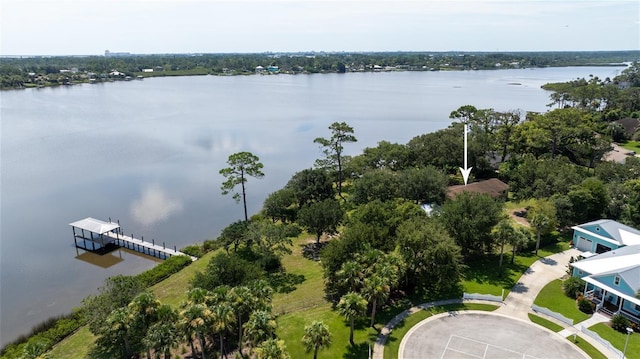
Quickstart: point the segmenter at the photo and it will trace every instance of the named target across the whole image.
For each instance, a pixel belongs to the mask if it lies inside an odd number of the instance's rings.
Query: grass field
[[[589,328],[589,329],[599,334],[604,339],[610,342],[613,346],[623,352],[627,336],[628,335],[616,331],[606,324],[604,323],[599,323]],[[640,359],[640,333],[632,333],[629,337],[626,353],[626,357],[629,359]]]
[[[542,289],[534,301],[536,305],[550,309],[574,320],[574,324],[588,319],[590,315],[582,312],[578,309],[575,300],[564,295],[562,288],[562,281],[558,279],[549,283],[544,287]]]

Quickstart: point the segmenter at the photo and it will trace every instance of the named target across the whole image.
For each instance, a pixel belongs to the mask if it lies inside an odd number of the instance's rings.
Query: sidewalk
[[[554,280],[559,279],[566,274],[567,264],[572,256],[576,257],[580,252],[576,249],[570,249],[538,260],[528,268],[504,300],[504,304],[494,312],[508,316],[529,321],[528,314],[533,313],[531,309],[534,300],[544,286]],[[440,304],[462,302],[458,299],[453,299],[422,304],[407,310],[393,318],[381,331],[376,340],[372,358],[377,359],[382,359],[386,341],[393,328],[406,317],[423,308]],[[565,329],[557,333],[565,338],[577,332],[583,327],[587,328],[597,323],[605,322],[610,319],[596,312],[592,317],[571,327],[567,328],[567,324],[562,324]],[[587,335],[580,335],[583,339],[609,358],[617,358],[616,354]]]
[[[540,259],[534,263],[525,271],[504,301],[505,305],[495,312],[510,316],[528,320],[528,315],[534,300],[544,286],[550,282],[560,278],[566,274],[567,264],[572,256],[576,257],[581,252],[576,249],[571,249]]]

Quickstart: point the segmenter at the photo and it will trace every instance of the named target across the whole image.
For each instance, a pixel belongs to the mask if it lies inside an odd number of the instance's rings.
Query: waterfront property
[[[640,287],[640,245],[629,245],[583,259],[573,263],[573,276],[580,277],[585,281],[584,296],[596,304],[596,311],[601,311],[609,315],[620,314],[640,325],[640,298],[636,297]]]
[[[176,255],[187,255],[174,248],[167,248],[164,243],[161,245],[157,245],[154,240],[145,242],[143,238],[139,239],[124,234],[119,223],[103,221],[89,217],[72,223],[69,223],[72,228],[76,247],[89,251],[104,254],[114,247],[119,246],[135,250],[139,252],[163,259]],[[191,256],[191,260],[196,260],[196,257]],[[80,245],[78,240],[81,240]]]
[[[573,238],[574,247],[584,252],[583,257],[588,257],[592,255],[607,252],[624,246],[635,245],[640,245],[640,231],[610,219],[603,219],[571,227],[574,231]]]

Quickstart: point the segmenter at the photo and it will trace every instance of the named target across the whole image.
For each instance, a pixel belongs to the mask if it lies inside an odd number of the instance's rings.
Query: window
[[[640,312],[640,305],[635,305],[635,310],[639,312]]]
[[[614,283],[616,286],[619,285],[620,281],[620,277],[616,276],[614,278]]]

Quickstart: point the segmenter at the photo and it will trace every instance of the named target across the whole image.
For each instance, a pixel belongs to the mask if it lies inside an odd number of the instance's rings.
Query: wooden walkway
[[[189,255],[171,248],[167,248],[163,245],[156,244],[129,236],[112,232],[107,232],[102,235],[115,240],[114,243],[120,246],[138,251],[150,255],[158,257],[161,255],[168,257],[179,255],[183,255],[187,256]],[[194,261],[198,258],[197,257],[189,256]]]

